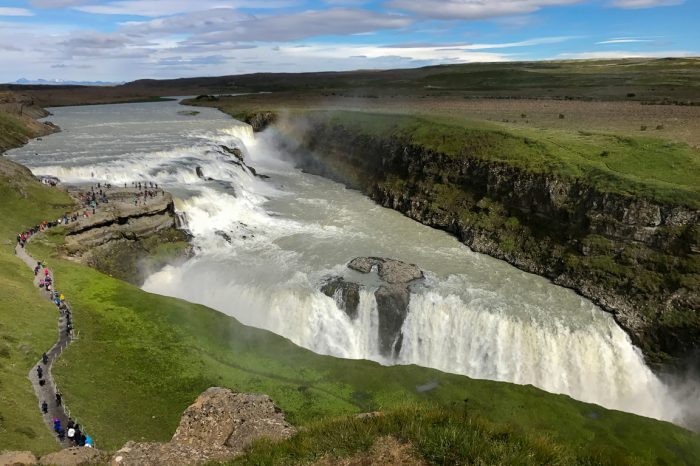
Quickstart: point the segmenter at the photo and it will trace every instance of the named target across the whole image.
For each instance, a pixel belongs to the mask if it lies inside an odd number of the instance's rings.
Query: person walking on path
[[[44,352],[42,356],[42,361],[44,365],[47,365],[48,363],[48,355]]]
[[[43,414],[47,414],[48,412],[48,405],[45,400],[43,400],[41,406],[41,410]]]
[[[61,406],[62,404],[62,394],[59,392],[57,392],[55,396],[56,404],[56,406]]]

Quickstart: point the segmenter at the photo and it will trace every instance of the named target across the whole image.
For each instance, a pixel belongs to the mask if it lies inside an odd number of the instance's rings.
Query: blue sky
[[[47,79],[125,81],[134,79],[224,75],[263,71],[281,72],[410,67],[434,64],[493,61],[656,56],[700,56],[700,35],[697,31],[700,14],[700,0],[244,0],[0,0],[0,82],[10,82],[22,77]]]

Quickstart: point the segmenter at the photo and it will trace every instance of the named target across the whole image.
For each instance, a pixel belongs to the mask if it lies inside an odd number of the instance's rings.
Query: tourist
[[[69,442],[73,443],[75,438],[76,431],[74,427],[73,428],[72,426],[67,429],[67,437],[69,441]],[[69,425],[71,425],[73,421],[69,421]]]
[[[48,363],[48,357],[47,353],[43,353],[42,357],[42,361],[44,365],[47,365]]]
[[[61,406],[62,402],[62,394],[59,392],[58,391],[55,395],[56,404],[57,406]]]
[[[43,414],[47,414],[48,412],[48,404],[45,402],[47,401],[42,401],[41,408],[41,410]]]
[[[61,423],[60,419],[56,418],[54,418],[53,421],[53,427],[55,432],[58,433],[61,429]]]
[[[43,368],[42,370],[41,366],[37,366],[36,370],[37,372],[38,378],[41,379],[43,375]]]

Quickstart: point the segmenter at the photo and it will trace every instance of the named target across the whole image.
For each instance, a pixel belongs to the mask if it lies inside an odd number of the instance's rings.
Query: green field
[[[700,208],[700,150],[685,145],[652,138],[632,137],[582,131],[575,132],[508,127],[494,123],[461,120],[453,117],[413,116],[343,111],[331,112],[312,112],[309,117],[371,137],[383,139],[393,137],[427,149],[454,157],[469,156],[503,163],[534,173],[547,173],[581,181],[601,191],[646,198],[660,202]]]

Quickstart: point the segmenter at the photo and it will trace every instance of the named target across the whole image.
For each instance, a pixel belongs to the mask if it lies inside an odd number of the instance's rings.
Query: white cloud
[[[391,0],[388,4],[392,7],[412,12],[421,16],[438,19],[481,19],[493,17],[519,15],[531,13],[547,6],[568,5],[578,3],[583,0],[461,0]]]
[[[578,38],[581,36],[557,36],[553,37],[536,38],[517,42],[503,43],[472,44],[464,46],[463,48],[471,50],[493,49],[517,47],[522,47],[560,43]]]
[[[671,6],[678,5],[684,3],[684,0],[613,0],[610,5],[614,7],[628,9],[636,9],[649,8],[663,6]]]
[[[653,42],[653,40],[649,39],[627,38],[619,38],[615,39],[611,39],[603,41],[597,42],[595,44],[615,44],[636,43],[640,43]]]
[[[252,0],[200,0],[196,1],[190,0],[122,0],[101,4],[76,5],[74,9],[84,12],[96,14],[158,17],[221,8],[244,8],[249,7],[271,9],[285,7],[292,4],[292,0],[267,0],[263,2]]]
[[[31,5],[38,8],[44,8],[48,9],[53,8],[61,8],[77,6],[86,4],[90,2],[90,0],[30,0]]]
[[[33,16],[34,14],[33,12],[27,9],[22,8],[4,7],[0,7],[0,16]]]
[[[263,42],[290,41],[318,36],[333,35],[343,35],[366,32],[371,32],[383,29],[393,29],[405,27],[411,24],[412,20],[406,16],[384,14],[358,9],[332,9],[318,11],[314,10],[291,14],[255,17],[251,16],[232,18],[230,22],[217,23],[212,22],[208,31],[195,35],[184,43],[204,45],[203,44],[265,41]],[[201,26],[197,21],[189,27],[200,33]],[[187,34],[187,28],[181,31]]]
[[[592,51],[588,52],[566,53],[560,54],[555,58],[562,59],[610,59],[633,58],[656,58],[679,57],[688,57],[697,56],[699,52],[683,51],[658,51],[642,52],[620,51]]]
[[[375,59],[399,58],[405,61],[425,61],[431,63],[457,63],[499,61],[505,61],[510,59],[508,55],[499,53],[468,51],[463,48],[445,48],[441,46],[415,46],[395,48],[378,45],[335,44],[331,45],[323,44],[307,45],[303,48],[295,47],[280,47],[280,50],[295,57],[312,57],[324,59],[336,59],[340,57]]]

